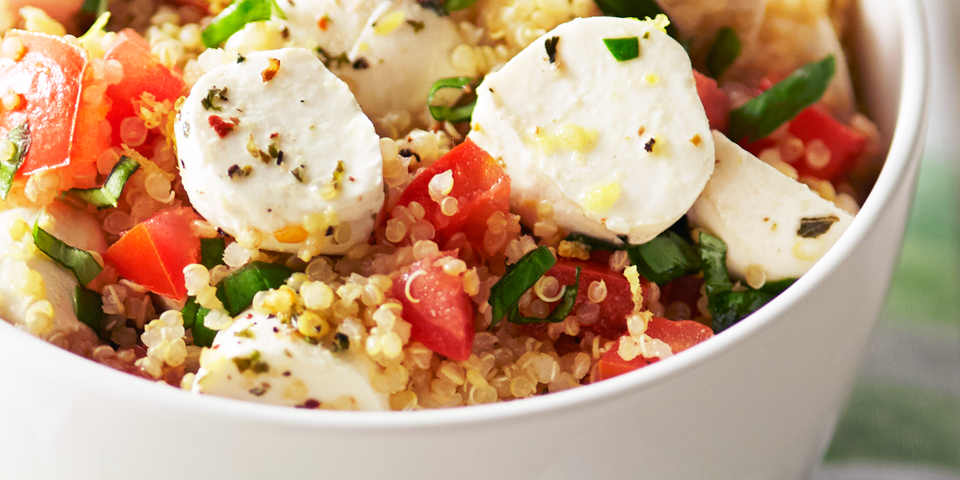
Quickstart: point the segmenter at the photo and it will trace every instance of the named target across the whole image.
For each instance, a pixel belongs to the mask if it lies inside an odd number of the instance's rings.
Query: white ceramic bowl
[[[0,322],[0,479],[171,479],[190,478],[487,479],[634,478],[673,479],[800,479],[818,465],[882,303],[897,258],[913,194],[925,129],[928,63],[920,0],[861,0],[856,20],[858,64],[870,113],[890,143],[889,157],[869,199],[845,235],[809,273],[759,312],[716,337],[676,357],[598,384],[523,401],[448,410],[401,413],[352,413],[295,410],[192,395],[122,374],[76,357]]]

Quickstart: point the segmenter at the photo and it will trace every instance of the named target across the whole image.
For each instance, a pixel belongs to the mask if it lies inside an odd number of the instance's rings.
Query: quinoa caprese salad
[[[880,137],[873,123],[858,111],[843,43],[851,2],[839,0],[639,0],[75,0],[60,2],[7,0],[0,20],[0,318],[28,333],[103,365],[195,393],[309,409],[410,410],[497,402],[551,393],[613,377],[668,358],[731,327],[778,295],[814,265],[850,225],[879,167]]]

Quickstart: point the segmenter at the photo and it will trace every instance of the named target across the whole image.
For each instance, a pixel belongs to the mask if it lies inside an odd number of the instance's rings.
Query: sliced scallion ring
[[[71,189],[69,192],[75,196],[99,208],[116,207],[120,198],[124,187],[130,176],[140,168],[140,163],[127,156],[122,156],[114,166],[102,187],[85,189]]]
[[[25,122],[16,126],[9,131],[5,143],[1,146],[0,151],[4,151],[4,158],[0,159],[0,199],[6,199],[11,187],[16,174],[23,162],[31,144],[31,138],[29,125]]]
[[[629,37],[625,38],[604,38],[603,41],[608,50],[618,62],[622,62],[634,59],[639,57],[639,39],[636,37]]]
[[[273,15],[285,19],[285,15],[274,0],[236,0],[213,19],[210,24],[201,33],[202,42],[208,48],[214,48],[218,46],[249,23],[269,20]]]
[[[103,269],[90,252],[68,245],[43,229],[39,227],[39,221],[35,221],[32,232],[35,245],[45,254],[62,266],[73,272],[78,281],[82,285],[87,285],[97,277]]]
[[[474,92],[472,86],[478,80],[472,77],[462,76],[458,77],[443,78],[437,81],[432,85],[427,98],[427,104],[430,113],[435,120],[442,121],[447,121],[454,123],[469,121],[472,115],[476,100],[464,105],[434,105],[434,98],[439,91],[445,89],[457,89],[469,94]]]

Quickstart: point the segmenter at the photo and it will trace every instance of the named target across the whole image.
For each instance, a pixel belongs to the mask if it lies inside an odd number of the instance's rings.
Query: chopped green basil
[[[194,327],[200,307],[196,300],[196,296],[190,296],[185,303],[184,307],[180,310],[183,317],[183,324],[184,328],[189,328]],[[196,332],[194,332],[195,336]]]
[[[618,62],[622,62],[634,59],[639,57],[639,41],[637,37],[630,37],[626,38],[604,38],[603,41],[609,51]]]
[[[766,304],[793,283],[796,279],[787,279],[768,283],[759,289],[749,288],[743,291],[732,291],[732,283],[729,278],[725,262],[727,247],[723,241],[708,234],[700,233],[700,250],[707,296],[708,300],[708,308],[713,319],[713,330],[718,333],[728,328]]]
[[[261,360],[261,353],[255,350],[249,357],[235,357],[233,360],[237,367],[240,373],[250,370],[255,373],[265,373],[269,372],[269,364]]]
[[[712,78],[719,79],[723,74],[735,61],[740,55],[742,46],[741,42],[735,30],[730,27],[722,27],[717,33],[712,46],[706,59],[706,63],[707,71]]]
[[[204,320],[210,310],[203,307],[196,303],[195,297],[190,296],[181,312],[184,318],[184,328],[192,328],[192,333],[193,343],[198,346],[205,347],[211,347],[216,336],[217,332],[205,326]]]
[[[524,292],[530,288],[552,267],[556,264],[556,259],[547,247],[540,247],[524,255],[517,264],[492,286],[489,301],[492,308],[492,317],[491,328],[499,323],[503,318],[515,308]]]
[[[820,61],[808,63],[766,91],[730,113],[729,137],[735,141],[747,140],[754,141],[764,138],[786,122],[792,119],[804,109],[819,100],[827,89],[836,71],[836,60],[832,54]]]
[[[478,0],[443,0],[442,5],[443,11],[448,14],[450,13],[468,8],[474,4]]]
[[[659,285],[663,285],[680,277],[700,270],[701,266],[700,259],[695,248],[673,231],[667,230],[645,244],[629,246],[628,251],[632,264],[636,265],[640,274],[649,280]]]
[[[614,251],[622,250],[630,246],[625,243],[621,245],[616,245],[610,242],[592,237],[579,233],[571,233],[564,239],[567,241],[580,243],[587,246],[591,251],[595,250]]]
[[[259,261],[248,264],[235,271],[221,281],[217,286],[217,296],[223,303],[228,313],[232,316],[236,316],[251,305],[256,293],[282,286],[295,271],[284,265]]]
[[[828,216],[820,217],[807,217],[801,218],[799,227],[797,231],[797,235],[804,238],[816,238],[828,232],[832,225],[840,220],[838,216],[832,215]]]
[[[35,246],[59,264],[73,272],[80,284],[87,285],[100,274],[102,268],[95,258],[87,251],[70,246],[39,227],[36,220],[33,227],[33,237]]]
[[[284,265],[255,261],[235,271],[221,281],[217,286],[217,296],[223,304],[229,315],[235,317],[252,304],[254,296],[259,292],[280,287],[294,271]],[[210,347],[217,332],[208,328],[204,324],[204,320],[209,310],[197,304],[195,297],[189,297],[182,311],[185,329],[192,326],[194,345]]]
[[[574,284],[567,286],[559,303],[554,310],[546,318],[526,317],[519,315],[519,308],[516,304],[512,309],[508,318],[510,322],[520,324],[543,323],[560,323],[569,315],[573,309],[579,291],[581,267],[577,266],[576,271]]]
[[[720,239],[711,235],[701,232],[699,237],[700,253],[703,269],[704,280],[706,289],[706,295],[711,296],[719,292],[729,291],[732,287],[726,265],[726,260],[727,244]]]
[[[461,76],[457,77],[444,78],[437,81],[430,88],[427,99],[428,108],[430,113],[435,120],[455,123],[469,121],[472,115],[476,102],[475,98],[469,103],[461,105],[459,100],[451,106],[443,105],[433,105],[434,98],[439,91],[443,89],[458,89],[467,94],[473,94],[476,79],[472,77]]]
[[[8,132],[6,141],[10,144],[11,150],[8,158],[0,159],[0,199],[6,199],[17,172],[21,166],[30,147],[31,141],[31,136],[28,123],[24,122],[14,127]]]
[[[90,327],[101,339],[109,340],[109,333],[104,328],[103,321],[104,313],[102,307],[102,299],[101,294],[95,291],[88,289],[81,285],[77,285],[74,294],[74,312],[78,320]]]
[[[107,178],[103,186],[99,188],[79,189],[71,189],[69,192],[75,196],[99,208],[116,207],[126,183],[132,174],[136,172],[140,167],[140,163],[127,156],[122,156],[114,166]]]
[[[215,17],[210,24],[202,32],[201,37],[204,45],[208,48],[214,48],[218,46],[249,23],[268,20],[274,15],[286,19],[275,0],[236,0]]]
[[[222,237],[214,238],[200,238],[201,249],[200,250],[201,264],[209,270],[220,265],[224,265],[223,257],[225,250],[225,239]]]
[[[560,36],[553,36],[544,40],[544,45],[546,54],[547,54],[549,63],[555,63],[558,51],[557,49],[560,40]]]

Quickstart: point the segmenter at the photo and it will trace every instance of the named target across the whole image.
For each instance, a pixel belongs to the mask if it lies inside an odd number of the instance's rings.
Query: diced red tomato
[[[403,306],[402,318],[411,324],[411,339],[419,342],[435,352],[457,361],[467,360],[471,354],[475,332],[474,309],[470,298],[463,289],[462,276],[446,274],[441,266],[433,265],[437,259],[445,255],[456,257],[456,252],[441,252],[441,254],[425,258],[413,263],[402,272],[392,288],[392,296],[399,300]]]
[[[651,338],[661,340],[669,345],[674,354],[681,352],[713,336],[712,330],[699,322],[687,320],[673,321],[658,317],[653,317],[648,324],[646,332]],[[624,360],[619,354],[619,340],[614,346],[602,356],[599,362],[599,374],[601,380],[613,377],[642,367],[658,361],[659,357],[649,358],[639,356],[629,361]]]
[[[665,308],[669,308],[672,303],[679,302],[684,304],[689,308],[691,313],[690,317],[683,319],[688,320],[699,316],[698,303],[701,297],[700,290],[704,280],[696,275],[687,275],[672,281],[660,287],[660,302]]]
[[[619,341],[617,341],[612,348],[602,355],[598,363],[600,380],[605,380],[643,367],[661,360],[657,357],[648,359],[640,355],[629,361],[623,359],[619,354]]]
[[[588,292],[590,284],[595,281],[603,281],[607,289],[607,295],[600,304],[600,314],[596,322],[590,325],[582,325],[580,330],[587,330],[608,338],[617,338],[627,331],[626,322],[626,316],[633,311],[634,306],[629,282],[622,273],[611,270],[607,264],[598,262],[567,259],[562,258],[545,274],[556,277],[561,285],[570,285],[574,283],[577,266],[581,267],[580,287],[577,294],[575,309],[579,307],[588,301]]]
[[[487,221],[492,214],[498,211],[509,214],[510,180],[496,160],[469,139],[450,151],[417,176],[400,196],[397,205],[406,206],[415,200],[422,205],[426,213],[425,218],[432,223],[436,230],[435,241],[442,246],[453,234],[463,231],[469,241],[477,250],[482,250],[484,234],[487,230]],[[454,183],[449,196],[457,200],[458,209],[456,214],[449,216],[442,214],[439,204],[430,197],[428,188],[430,180],[435,176],[448,171],[452,171]]]
[[[7,58],[0,59],[0,92],[14,92],[20,96],[20,104],[16,109],[0,111],[0,134],[4,135],[19,124],[27,123],[30,129],[31,146],[18,173],[20,178],[48,169],[57,169],[61,178],[59,190],[75,187],[93,187],[96,181],[95,161],[107,144],[105,136],[101,133],[100,124],[106,114],[107,108],[106,102],[83,102],[83,95],[88,86],[85,77],[89,63],[88,55],[84,49],[59,37],[40,33],[13,30],[6,37],[19,39],[24,49],[23,57],[18,60]]]
[[[675,354],[687,349],[708,339],[714,335],[712,329],[698,322],[689,320],[684,320],[674,321],[658,317],[653,317],[647,327],[646,334],[652,338],[661,340],[670,345],[673,353]]]
[[[719,87],[716,81],[694,70],[694,76],[698,93],[705,110],[711,128],[723,132],[727,131],[731,106],[728,96]]]
[[[818,169],[814,168],[804,161],[798,161],[793,165],[801,176],[810,176],[823,180],[835,182],[841,179],[853,168],[855,160],[861,155],[868,139],[863,135],[854,131],[832,117],[821,107],[814,105],[804,110],[791,121],[788,128],[790,133],[800,139],[807,145],[814,140],[818,139],[824,142],[830,151],[831,155],[829,163],[825,167]]]
[[[179,98],[186,85],[181,76],[162,64],[152,55],[148,42],[132,29],[125,29],[119,33],[117,41],[111,45],[104,57],[105,61],[116,60],[123,66],[123,76],[121,82],[108,86],[107,95],[114,103],[107,117],[112,127],[112,140],[114,145],[120,145],[120,124],[123,119],[136,116],[135,104],[139,102],[144,93],[150,93],[157,102],[167,101],[174,102]]]
[[[161,212],[142,222],[126,233],[104,253],[104,260],[115,267],[121,276],[142,286],[153,292],[180,301],[187,297],[183,271],[186,266],[199,262],[200,239],[193,231],[190,223],[200,218],[190,207],[183,207],[177,209]]]

